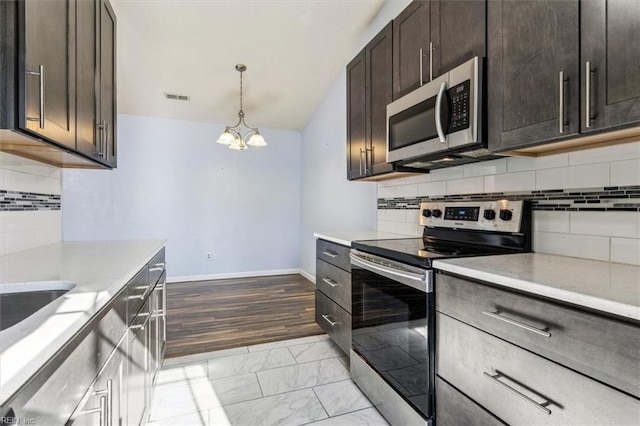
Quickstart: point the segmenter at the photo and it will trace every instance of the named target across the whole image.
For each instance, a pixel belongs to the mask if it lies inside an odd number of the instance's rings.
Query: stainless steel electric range
[[[497,200],[493,201],[436,202],[422,203],[420,207],[420,224],[424,226],[423,237],[391,240],[353,241],[351,250],[352,278],[352,349],[350,353],[351,371],[353,379],[380,411],[394,425],[432,424],[434,418],[435,340],[435,296],[437,282],[432,265],[434,259],[529,252],[531,248],[532,237],[530,204],[524,201]]]

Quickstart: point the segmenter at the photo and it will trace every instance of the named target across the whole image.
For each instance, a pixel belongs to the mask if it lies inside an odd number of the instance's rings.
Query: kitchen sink
[[[4,330],[22,321],[47,305],[60,297],[75,287],[74,283],[67,281],[41,281],[37,282],[33,282],[9,284],[0,284],[0,331]]]

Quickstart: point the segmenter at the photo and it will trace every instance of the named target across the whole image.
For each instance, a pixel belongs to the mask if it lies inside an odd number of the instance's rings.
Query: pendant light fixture
[[[231,149],[238,150],[244,150],[248,149],[248,145],[259,147],[266,146],[267,144],[257,128],[253,128],[247,125],[244,120],[245,114],[243,110],[242,93],[242,73],[246,71],[247,67],[243,64],[236,64],[235,69],[240,72],[240,109],[238,113],[239,121],[233,126],[227,126],[217,141],[218,143],[226,145]],[[244,127],[248,131],[244,136],[241,132]]]

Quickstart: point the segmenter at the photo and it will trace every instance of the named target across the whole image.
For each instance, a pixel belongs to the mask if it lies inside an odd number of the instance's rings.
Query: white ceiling
[[[237,63],[248,65],[243,77],[244,93],[244,108],[247,124],[262,127],[301,130],[332,83],[352,56],[365,30],[384,4],[382,0],[112,0],[118,24],[118,112],[127,114],[235,124],[239,107],[239,73],[234,69]],[[164,99],[164,92],[190,96],[189,102]]]

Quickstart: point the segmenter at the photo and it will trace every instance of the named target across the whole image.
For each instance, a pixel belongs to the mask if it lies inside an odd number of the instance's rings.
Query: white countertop
[[[640,321],[640,267],[636,266],[537,253],[473,257],[434,261],[433,266],[438,269],[561,301]]]
[[[350,247],[353,241],[368,240],[393,239],[410,238],[416,238],[409,235],[391,233],[372,230],[372,231],[337,232],[318,232],[313,234],[314,237]]]
[[[0,284],[13,284],[33,286],[33,282],[62,281],[75,284],[74,288],[18,324],[0,332],[0,405],[7,399],[87,323],[89,319],[108,303],[165,244],[166,240],[132,240],[128,241],[104,241],[66,242],[49,245],[0,257]]]

